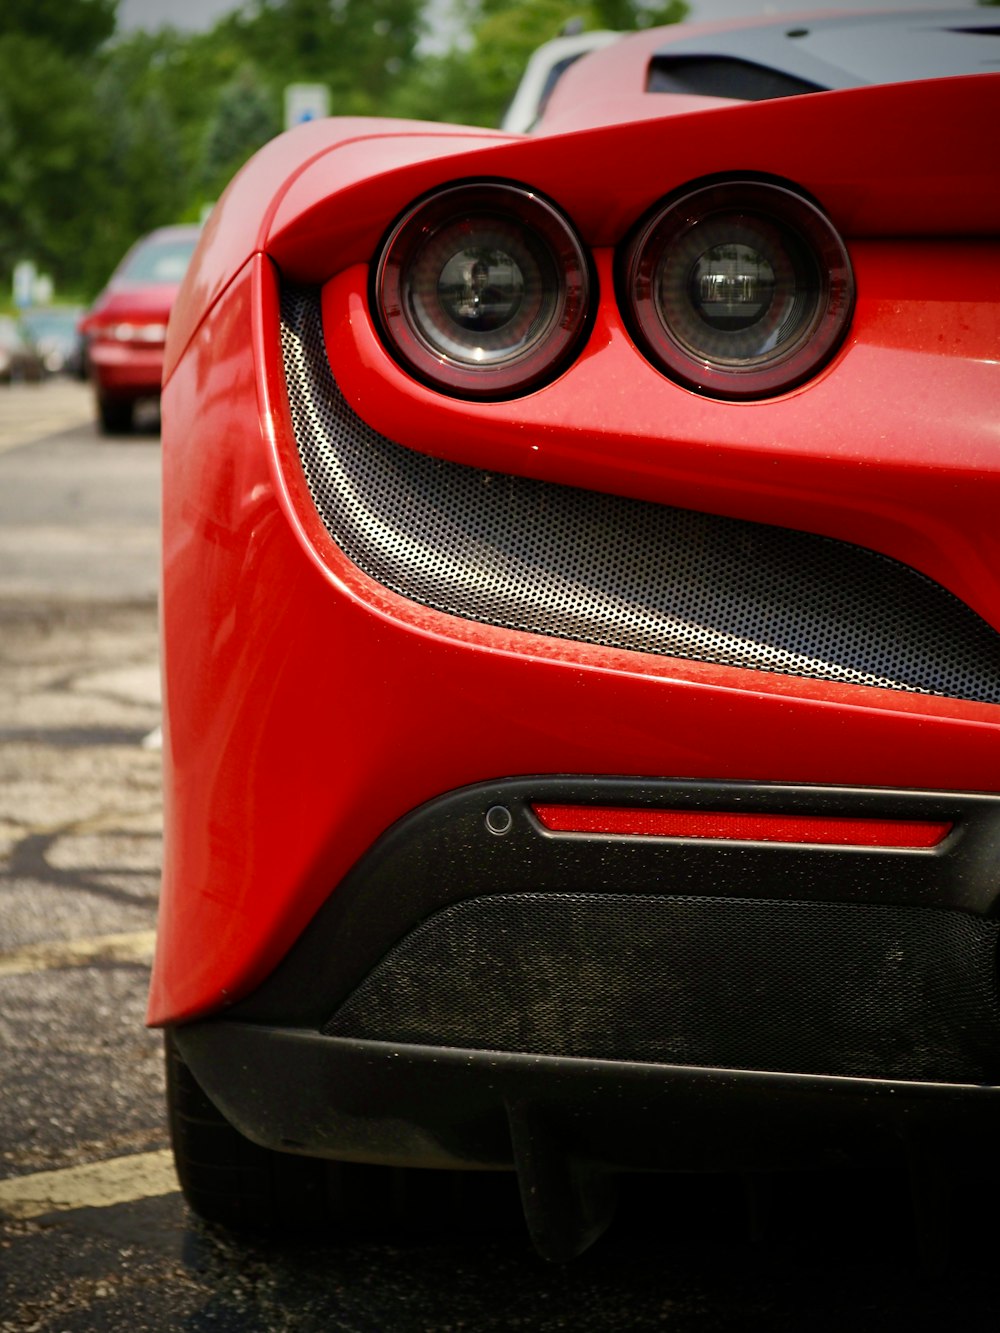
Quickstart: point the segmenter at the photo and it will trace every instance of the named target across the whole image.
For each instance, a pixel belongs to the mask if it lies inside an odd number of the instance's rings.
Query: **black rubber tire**
[[[209,1099],[179,1054],[169,1031],[165,1036],[167,1106],[171,1139],[180,1186],[189,1205],[201,1218],[238,1230],[266,1233],[311,1229],[331,1221],[327,1192],[327,1163],[314,1159],[282,1153],[258,1146],[233,1127]]]
[[[120,399],[98,396],[99,425],[102,433],[112,435],[128,434],[132,429],[134,416],[134,401],[127,399]]]

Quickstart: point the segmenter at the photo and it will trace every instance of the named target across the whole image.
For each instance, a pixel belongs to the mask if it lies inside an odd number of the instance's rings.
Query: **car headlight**
[[[854,281],[847,249],[828,220],[811,202],[783,187],[756,181],[735,181],[694,189],[657,210],[638,231],[625,251],[621,270],[622,300],[636,338],[649,360],[685,386],[711,396],[729,399],[761,398],[778,394],[803,382],[830,358],[845,334],[853,309]]]
[[[381,249],[374,267],[373,307],[384,339],[392,354],[418,378],[455,396],[482,399],[510,397],[525,393],[552,379],[566,364],[578,346],[588,319],[590,278],[586,257],[570,225],[551,204],[524,187],[498,183],[451,186],[413,206],[395,225]]]

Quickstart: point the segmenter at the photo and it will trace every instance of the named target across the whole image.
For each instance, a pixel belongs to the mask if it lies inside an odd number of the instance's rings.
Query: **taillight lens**
[[[116,340],[126,342],[151,343],[161,343],[165,341],[167,326],[163,323],[120,323],[112,326],[105,331],[106,335]]]
[[[161,344],[166,340],[167,325],[162,322],[149,323],[145,322],[125,321],[107,322],[99,320],[94,320],[83,323],[83,330],[95,338],[124,343]]]
[[[723,399],[771,397],[803,382],[827,361],[842,341],[853,309],[854,280],[846,248],[827,218],[809,201],[783,187],[755,181],[736,181],[699,188],[672,201],[649,219],[627,247],[622,271],[623,299],[635,334],[649,359],[688,388]]]
[[[653,836],[673,838],[785,843],[789,844],[916,849],[929,849],[941,843],[953,827],[951,822],[937,821],[743,812],[719,812],[688,809],[628,808],[579,806],[538,803],[531,808],[545,829],[555,833],[595,834],[599,836]]]
[[[384,338],[402,364],[424,381],[455,396],[486,399],[517,396],[542,385],[562,370],[578,346],[588,320],[589,274],[585,253],[568,223],[552,205],[525,188],[502,183],[450,187],[415,206],[397,223],[381,251],[375,267],[374,306]]]

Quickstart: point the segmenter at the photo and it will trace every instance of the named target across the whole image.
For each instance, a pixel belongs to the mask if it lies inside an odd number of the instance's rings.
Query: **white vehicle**
[[[556,83],[565,71],[582,56],[617,41],[624,34],[615,31],[595,30],[555,38],[543,44],[532,54],[513,98],[501,122],[501,128],[510,132],[526,133],[531,131],[540,117]]]

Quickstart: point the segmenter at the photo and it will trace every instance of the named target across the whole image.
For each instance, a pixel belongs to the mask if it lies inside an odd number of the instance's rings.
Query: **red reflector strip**
[[[774,814],[738,813],[539,804],[531,807],[545,829],[559,833],[716,839],[740,841],[897,848],[928,848],[939,844],[952,828],[951,822],[939,822]]]

